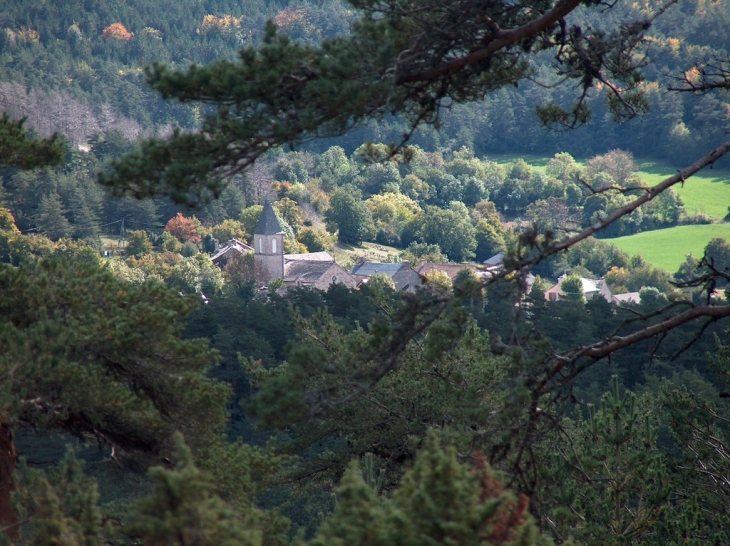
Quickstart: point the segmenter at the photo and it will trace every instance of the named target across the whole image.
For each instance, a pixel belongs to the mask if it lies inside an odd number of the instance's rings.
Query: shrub
[[[102,33],[102,37],[106,40],[111,40],[128,42],[133,36],[121,23],[115,22],[117,23],[113,23],[104,29]]]

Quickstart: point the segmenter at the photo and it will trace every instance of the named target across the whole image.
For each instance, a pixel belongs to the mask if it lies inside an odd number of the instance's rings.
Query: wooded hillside
[[[307,44],[348,31],[354,12],[339,0],[322,3],[256,2],[239,3],[216,0],[201,2],[178,1],[174,6],[163,6],[139,0],[90,4],[77,0],[71,2],[10,0],[4,3],[0,52],[0,107],[14,117],[29,116],[29,123],[45,136],[58,129],[79,143],[96,133],[115,128],[133,139],[146,132],[167,131],[176,126],[191,128],[200,120],[198,109],[163,100],[146,87],[142,67],[155,61],[180,67],[236,56],[239,48],[260,42],[266,19],[274,19],[281,31]],[[711,148],[724,135],[721,120],[728,116],[724,100],[711,94],[699,98],[667,92],[667,85],[676,84],[692,64],[723,55],[727,46],[724,35],[730,10],[725,0],[714,2],[683,3],[667,10],[650,28],[647,55],[651,62],[644,71],[646,81],[639,86],[648,100],[649,114],[621,125],[614,124],[598,97],[607,92],[598,85],[591,93],[592,118],[587,126],[571,132],[551,133],[539,128],[533,113],[536,106],[551,100],[568,101],[566,88],[544,88],[550,82],[548,57],[536,58],[535,82],[525,81],[516,89],[503,89],[474,104],[456,106],[444,114],[443,128],[438,133],[425,129],[413,140],[430,152],[438,148],[458,149],[465,145],[480,156],[489,153],[538,153],[549,156],[564,150],[577,157],[587,157],[618,148],[631,151],[637,157],[685,161]],[[375,127],[354,131],[338,143],[350,153],[365,140],[398,141],[405,127],[393,118]],[[600,15],[587,11],[585,25],[601,29],[648,14],[653,3],[620,5]]]
[[[723,133],[730,71],[723,62],[727,2],[607,5],[595,0],[354,0],[347,5],[198,3],[167,6],[138,2],[38,2],[7,2],[0,62],[0,95],[33,110],[27,124],[42,133],[64,127],[69,137],[36,138],[23,123],[1,118],[0,134],[0,543],[37,546],[160,545],[190,546],[419,545],[725,545],[730,535],[730,338],[730,243],[710,239],[701,258],[689,256],[676,272],[661,271],[600,239],[712,220],[685,207],[675,188],[730,152],[730,140],[705,154]],[[261,266],[265,247],[273,264],[336,248],[342,252],[378,248],[413,275],[401,292],[383,271],[345,286],[339,268],[325,291],[307,288]],[[634,153],[679,162],[697,152],[694,162],[650,184],[640,178]],[[487,153],[522,150],[546,154],[538,167],[517,157],[494,162]],[[229,240],[238,251],[224,263],[211,258]],[[673,77],[696,93],[664,94]],[[570,132],[547,133],[538,123],[576,127]],[[429,272],[416,274],[404,263],[428,262]]]

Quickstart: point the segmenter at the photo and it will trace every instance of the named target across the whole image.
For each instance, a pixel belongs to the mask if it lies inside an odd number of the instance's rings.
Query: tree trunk
[[[15,491],[14,473],[16,469],[17,461],[17,455],[14,443],[12,427],[6,414],[0,414],[0,529],[5,529],[5,534],[11,542],[18,538],[20,533],[20,529],[18,522],[17,514],[11,503],[11,492]]]

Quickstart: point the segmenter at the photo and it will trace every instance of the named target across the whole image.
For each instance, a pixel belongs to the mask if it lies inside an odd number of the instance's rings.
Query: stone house
[[[229,261],[236,256],[251,252],[253,252],[253,248],[236,239],[231,239],[226,244],[219,248],[211,258],[212,262],[217,266],[223,269]]]
[[[586,300],[590,300],[595,297],[601,297],[610,303],[612,302],[612,294],[605,280],[601,279],[597,280],[581,278],[582,287]],[[545,292],[545,299],[549,301],[556,301],[566,295],[562,290],[561,286],[567,275],[563,275],[558,278],[558,283]]]
[[[327,290],[331,284],[339,283],[351,288],[355,288],[357,283],[343,268],[336,264],[333,257],[326,252],[320,252],[304,254],[285,254],[283,245],[284,233],[268,197],[254,232],[254,259],[257,265],[267,272],[267,281],[282,279],[287,287],[307,287]]]
[[[356,288],[357,284],[355,280],[340,266],[334,260],[328,261],[318,260],[310,261],[298,259],[285,262],[285,273],[283,278],[284,282],[287,287],[306,287],[319,289],[325,291],[333,284],[340,284],[352,289]]]
[[[392,279],[395,285],[396,290],[400,291],[415,292],[417,286],[421,285],[421,280],[419,274],[411,268],[409,262],[405,261],[401,263],[390,263],[364,262],[357,265],[349,272],[358,284],[365,282],[373,275],[378,273],[386,275]]]

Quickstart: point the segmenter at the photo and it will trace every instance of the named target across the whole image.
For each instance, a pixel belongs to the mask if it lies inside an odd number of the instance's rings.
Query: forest
[[[725,29],[730,7],[725,1],[606,3],[593,1],[352,0],[348,3],[187,1],[168,6],[138,1],[6,1],[0,50],[0,259],[0,543],[23,545],[585,544],[726,544],[730,533],[730,432],[728,428],[730,243],[717,237],[671,272],[612,246],[611,238],[726,220],[686,208],[677,189],[704,167],[723,167],[730,81]],[[333,282],[327,291],[293,287],[267,277],[250,253],[217,267],[210,257],[230,239],[251,244],[266,198],[273,203],[287,254],[330,252],[346,271],[365,260],[461,265],[458,274],[428,273],[414,291],[397,291],[390,277],[379,273],[354,290]],[[642,179],[640,162],[659,161],[677,172],[657,182]],[[585,281],[601,282],[622,299],[586,298]],[[502,267],[487,274],[482,262],[500,254]],[[560,281],[560,298],[545,296]]]

